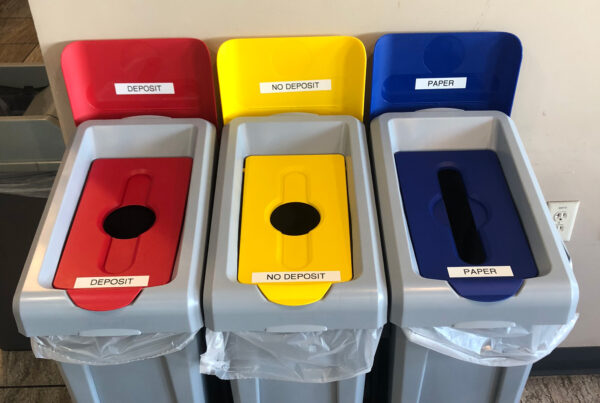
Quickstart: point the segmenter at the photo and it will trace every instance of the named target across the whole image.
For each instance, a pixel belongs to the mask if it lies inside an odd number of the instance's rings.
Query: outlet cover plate
[[[564,241],[570,241],[575,221],[579,207],[581,201],[549,201],[547,203],[550,213],[552,219],[555,224],[558,231]]]

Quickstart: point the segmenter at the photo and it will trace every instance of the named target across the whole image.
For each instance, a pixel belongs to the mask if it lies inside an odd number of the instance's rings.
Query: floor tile
[[[25,63],[43,63],[43,59],[40,47],[41,46],[37,45],[24,60]]]
[[[0,388],[0,403],[70,403],[71,401],[66,387],[32,387],[28,388]]]
[[[537,377],[531,377],[528,381],[521,399],[521,403],[596,403],[600,402],[600,375],[583,375],[579,376],[559,376]]]
[[[0,44],[0,63],[21,63],[25,61],[28,57],[34,50],[36,46],[35,44]]]
[[[42,359],[36,359],[31,351],[15,352],[10,352],[0,351],[0,387],[27,386],[36,386],[65,385],[54,361]]]
[[[37,44],[37,38],[33,22],[31,18],[0,18],[0,43],[3,44],[31,44],[29,43]]]
[[[0,0],[0,18],[12,17],[13,18],[17,17],[26,18],[31,17],[31,13],[28,4],[27,0]]]

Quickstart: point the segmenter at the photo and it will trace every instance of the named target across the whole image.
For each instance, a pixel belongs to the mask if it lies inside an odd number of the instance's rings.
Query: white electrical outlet
[[[549,201],[547,204],[552,218],[564,242],[565,241],[569,241],[571,237],[580,202],[581,201]]]

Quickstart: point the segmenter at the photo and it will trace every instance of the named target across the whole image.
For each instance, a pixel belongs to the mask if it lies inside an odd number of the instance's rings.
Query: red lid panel
[[[170,158],[97,159],[92,164],[65,245],[53,283],[55,288],[68,290],[69,295],[75,304],[84,309],[102,311],[120,308],[129,305],[144,287],[163,285],[170,281],[176,256],[185,209],[192,164],[192,158]]]
[[[75,41],[66,46],[62,53],[61,62],[64,77],[74,119],[77,125],[90,119],[112,119],[142,115],[158,115],[177,118],[202,118],[216,124],[217,118],[212,70],[209,51],[203,41],[186,38],[170,38],[168,39],[138,39]]]

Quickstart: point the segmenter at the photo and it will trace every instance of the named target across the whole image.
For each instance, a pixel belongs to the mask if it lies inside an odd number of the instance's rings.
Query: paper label
[[[480,277],[513,277],[513,273],[510,266],[463,266],[459,267],[447,267],[448,273],[450,278]]]
[[[269,93],[303,92],[314,91],[331,91],[331,79],[323,79],[319,80],[307,80],[291,81],[269,82],[260,82],[260,93],[264,94]]]
[[[171,83],[114,83],[116,95],[125,95],[148,94],[175,94],[174,85],[171,81]]]
[[[149,280],[149,276],[116,276],[112,277],[80,277],[76,278],[74,289],[89,288],[103,288],[126,287],[144,287],[148,285]]]
[[[420,78],[416,79],[415,84],[415,90],[440,89],[462,89],[466,88],[467,81],[467,77],[451,77],[447,78]]]
[[[282,282],[286,283],[293,282],[337,282],[341,281],[340,271],[293,271],[291,272],[264,272],[252,273],[252,283],[273,283]]]

